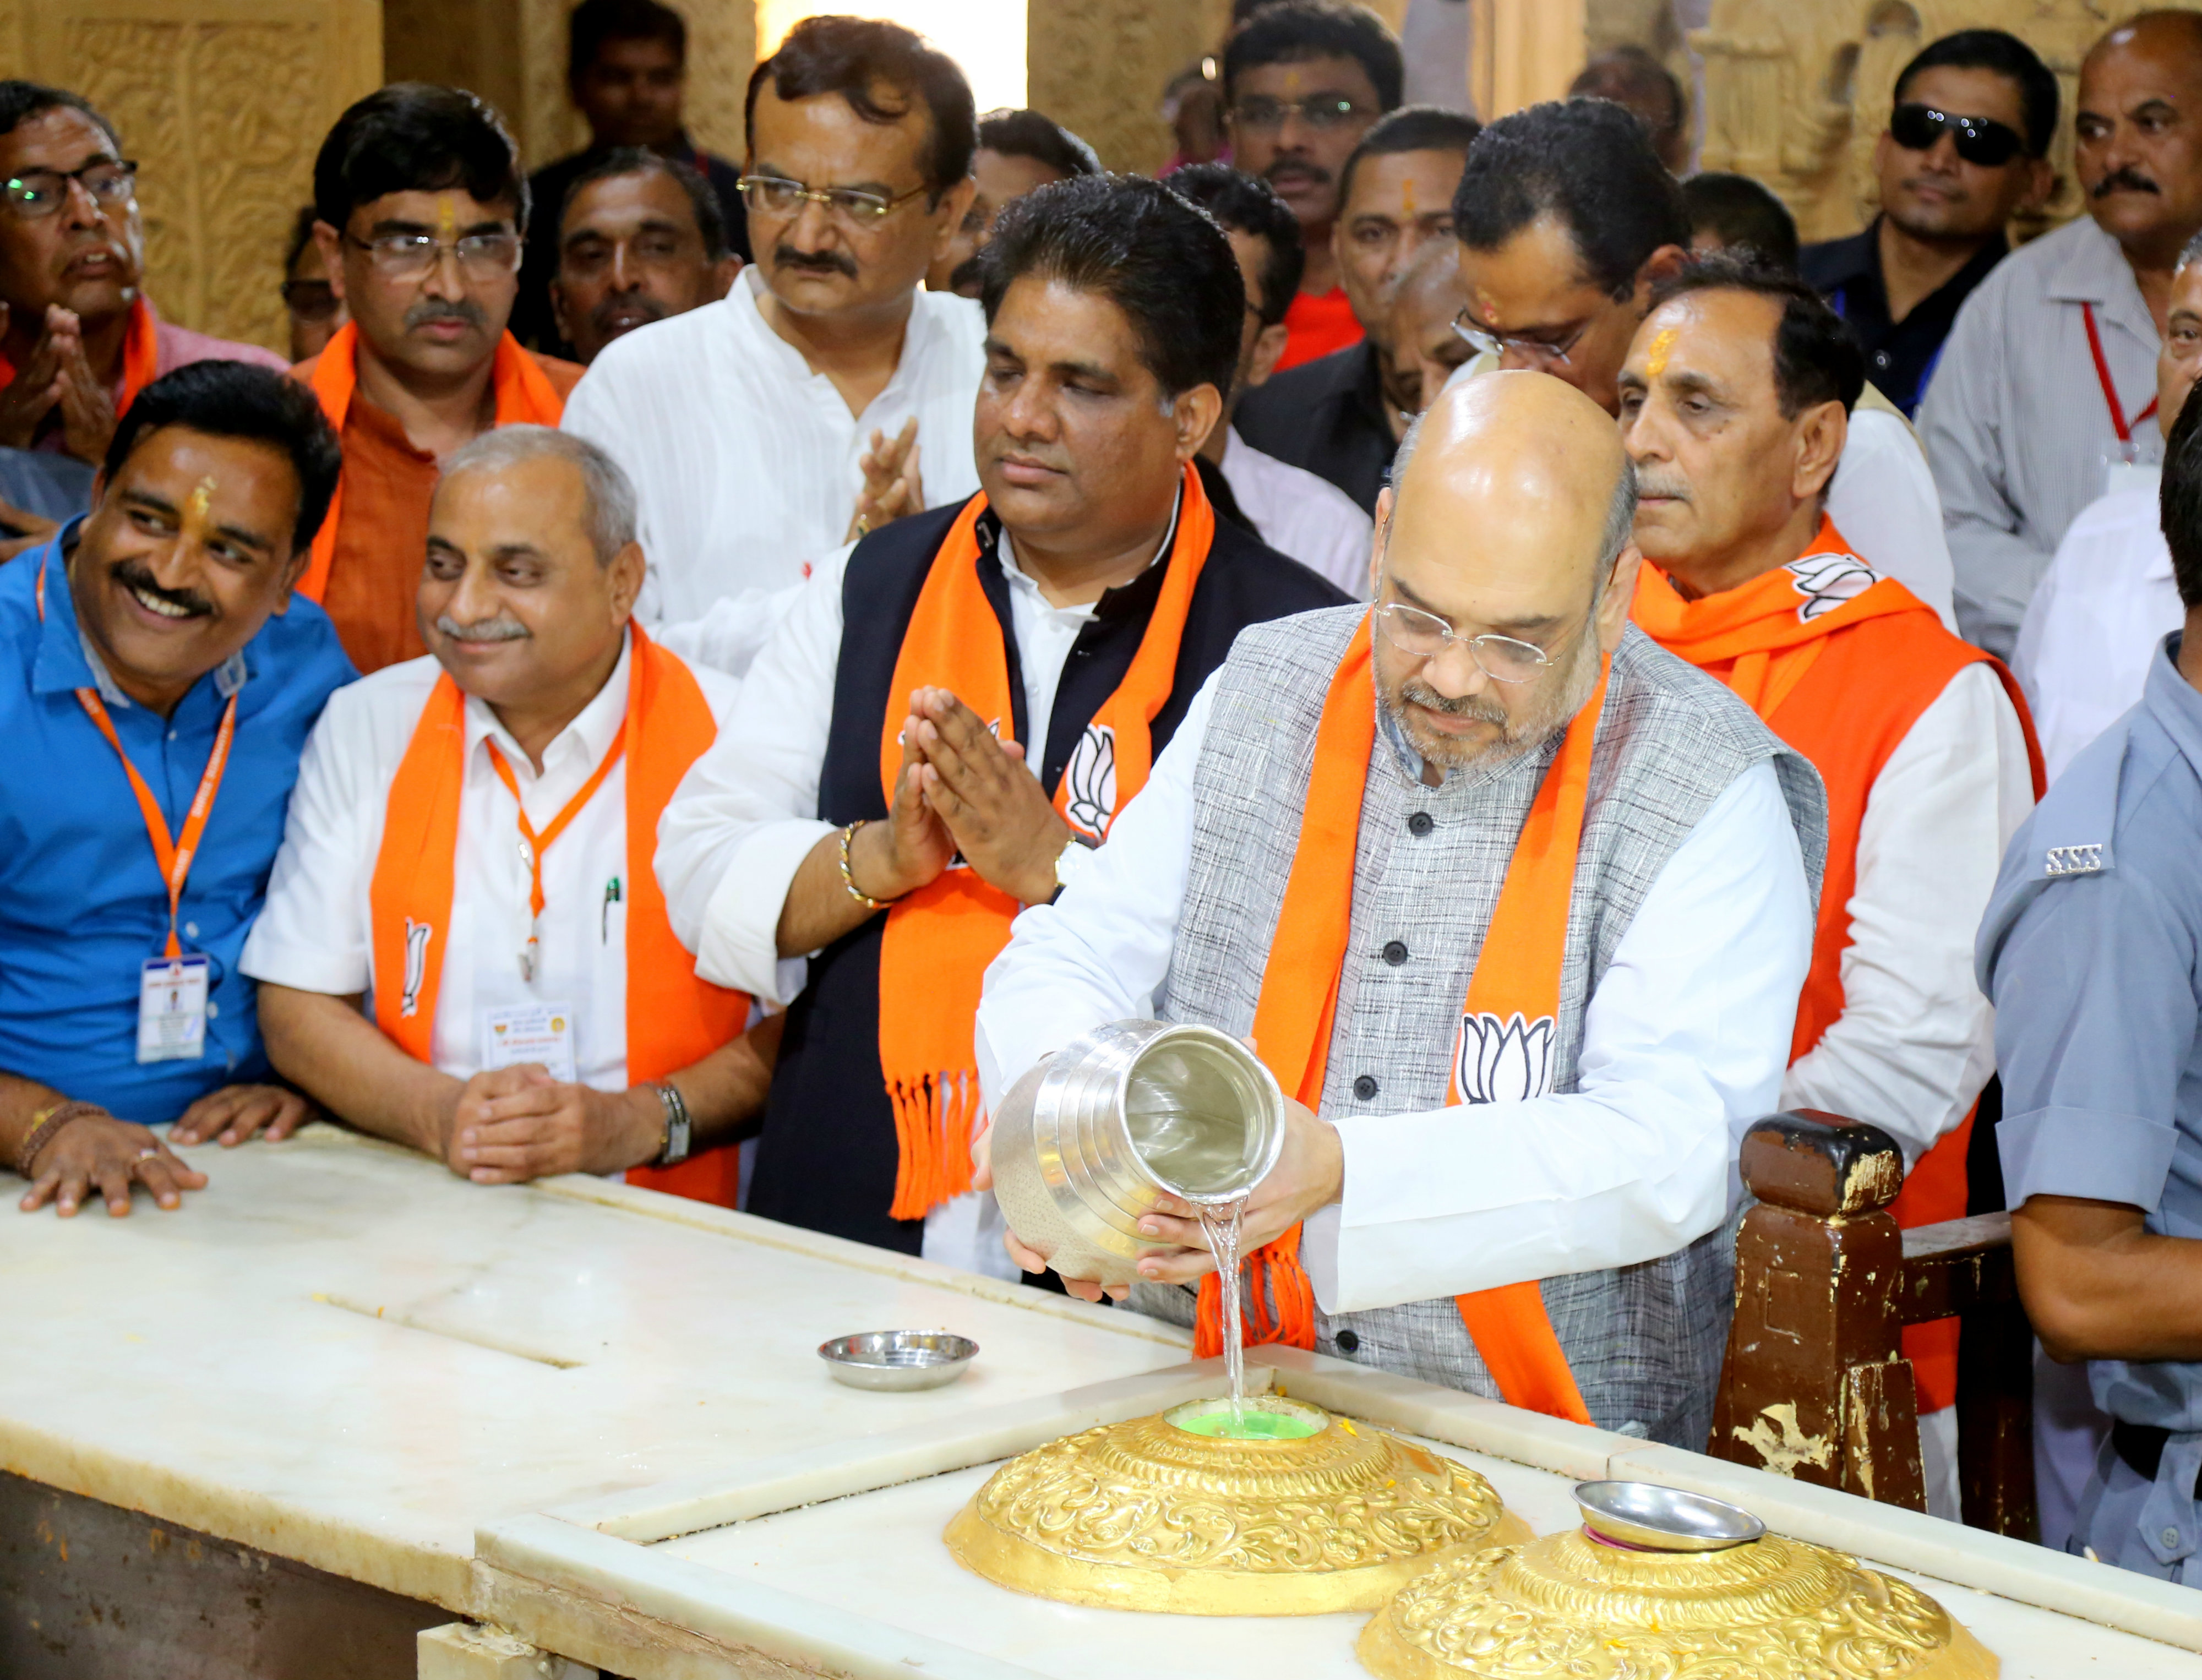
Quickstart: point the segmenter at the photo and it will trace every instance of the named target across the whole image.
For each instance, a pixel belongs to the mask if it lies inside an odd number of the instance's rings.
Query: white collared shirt
[[[528,934],[531,876],[521,848],[515,802],[490,760],[493,740],[512,770],[532,826],[545,830],[621,739],[627,707],[631,642],[602,690],[545,749],[540,775],[484,701],[465,701],[464,765],[450,914],[431,1042],[433,1065],[462,1081],[484,1068],[487,1011],[530,1004],[564,1004],[574,1011],[578,1082],[604,1091],[627,1088],[626,1021],[627,864],[624,756],[541,858],[545,904],[534,981],[523,978],[519,957]],[[342,997],[368,993],[371,980],[370,887],[382,842],[390,788],[442,668],[429,656],[384,669],[334,693],[308,741],[264,907],[242,954],[244,971],[263,981]],[[715,672],[693,671],[715,720],[724,725],[737,686]]]
[[[1900,415],[1860,405],[1851,414],[1845,449],[1827,491],[1826,510],[1853,552],[1899,582],[1936,613],[1946,628],[1956,633],[1952,565],[1934,480],[1919,444]]]
[[[921,480],[930,507],[963,501],[979,488],[973,450],[973,412],[983,366],[984,321],[977,304],[945,292],[916,292],[896,374],[861,416],[852,416],[839,391],[768,324],[760,309],[761,270],[752,265],[725,299],[635,330],[609,345],[566,401],[562,427],[604,447],[634,481],[648,577],[637,611],[663,643],[689,659],[740,675],[803,581],[844,541],[863,481],[860,462],[874,429],[892,438],[909,417],[916,416]]]
[[[1341,490],[1317,475],[1251,447],[1233,428],[1228,430],[1221,469],[1234,497],[1264,544],[1313,570],[1357,600],[1369,598],[1373,522]]]

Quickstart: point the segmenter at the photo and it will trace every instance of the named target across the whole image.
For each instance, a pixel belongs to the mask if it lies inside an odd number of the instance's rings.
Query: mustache
[[[1272,183],[1281,171],[1301,174],[1317,185],[1328,185],[1334,180],[1331,173],[1304,155],[1298,153],[1286,153],[1275,159],[1261,174],[1261,178]]]
[[[469,299],[430,299],[421,300],[408,309],[403,321],[407,330],[433,322],[456,321],[480,329],[486,327],[486,315],[480,305]]]
[[[845,253],[834,251],[804,251],[783,242],[774,248],[772,262],[775,269],[792,269],[798,272],[839,274],[853,280],[860,276],[855,261]]]
[[[2117,191],[2130,191],[2160,195],[2160,187],[2131,166],[2126,166],[2108,175],[2092,190],[2089,197],[2099,201]]]
[[[184,610],[189,616],[195,617],[211,616],[215,610],[212,603],[196,591],[174,589],[160,585],[143,563],[129,558],[115,562],[110,569],[111,579],[134,592],[144,593]]]
[[[615,312],[639,310],[645,318],[634,325],[648,324],[664,319],[668,312],[662,302],[649,294],[637,291],[612,295],[599,303],[591,313],[591,323],[601,333],[613,332],[613,317]]]
[[[446,613],[435,619],[434,628],[440,635],[453,640],[473,642],[502,642],[527,639],[531,634],[524,624],[505,614],[473,625],[462,625]]]
[[[1509,726],[1509,718],[1504,708],[1493,699],[1480,696],[1446,697],[1440,694],[1421,681],[1410,679],[1403,685],[1400,693],[1402,701],[1445,716],[1491,723],[1504,729]]]
[[[1670,480],[1660,475],[1646,472],[1640,468],[1638,476],[1638,491],[1640,498],[1668,498],[1687,503],[1691,499],[1688,484],[1679,478]]]

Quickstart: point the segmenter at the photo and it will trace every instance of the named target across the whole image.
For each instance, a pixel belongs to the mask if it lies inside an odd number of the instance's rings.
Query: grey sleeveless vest
[[[1443,1106],[1464,996],[1523,821],[1559,742],[1495,769],[1454,772],[1436,789],[1413,779],[1380,727],[1367,779],[1357,843],[1351,928],[1321,1106],[1324,1113],[1406,1113]],[[1159,1015],[1248,1034],[1295,849],[1320,716],[1332,677],[1365,608],[1313,612],[1247,629],[1220,673],[1196,776],[1196,818],[1187,893]],[[1722,792],[1752,764],[1772,759],[1797,826],[1815,896],[1825,860],[1825,797],[1819,776],[1723,686],[1660,649],[1632,624],[1615,657],[1600,722],[1567,938],[1551,1089],[1574,1091],[1586,1005],[1658,872]],[[1602,1426],[1700,1451],[1706,1437],[1733,1300],[1733,1223],[1672,1255],[1633,1266],[1544,1279],[1545,1304],[1591,1415]],[[1451,1298],[1447,1298],[1316,1319],[1318,1351],[1495,1399],[1498,1394]],[[1139,1285],[1134,1306],[1188,1324],[1194,1297],[1186,1290]],[[1404,964],[1384,959],[1392,940],[1410,947]]]

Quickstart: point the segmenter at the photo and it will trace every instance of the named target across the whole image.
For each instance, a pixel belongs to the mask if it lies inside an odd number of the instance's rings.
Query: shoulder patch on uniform
[[[2052,877],[2100,872],[2103,868],[2103,844],[2093,843],[2052,846],[2046,849],[2044,875]]]

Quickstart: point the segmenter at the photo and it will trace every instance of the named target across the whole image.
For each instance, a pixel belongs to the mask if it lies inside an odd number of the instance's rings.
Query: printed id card
[[[552,1002],[484,1011],[482,1068],[492,1070],[528,1062],[543,1064],[555,1082],[576,1083],[574,1011],[568,1005]]]
[[[2106,495],[2130,490],[2145,490],[2153,496],[2158,492],[2163,468],[2158,464],[2129,461],[2116,457],[2107,457],[2105,461]]]
[[[142,1064],[173,1060],[197,1060],[203,1055],[209,996],[210,958],[202,954],[149,959],[142,964],[136,1061]]]

